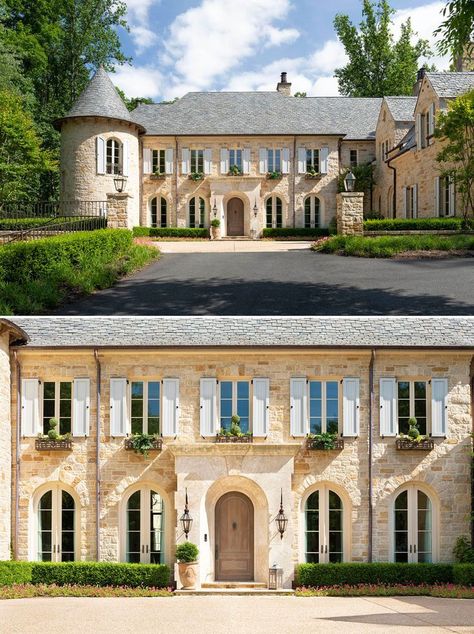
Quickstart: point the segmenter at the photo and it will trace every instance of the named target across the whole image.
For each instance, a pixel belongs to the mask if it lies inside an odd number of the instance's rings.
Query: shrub
[[[194,544],[188,541],[178,545],[176,549],[176,558],[178,562],[183,563],[189,563],[197,561],[199,553],[198,547]]]
[[[398,219],[366,219],[364,222],[364,231],[389,231],[412,230],[461,230],[463,219],[456,217],[441,218],[435,217],[436,218]]]
[[[161,228],[157,227],[133,227],[133,235],[136,237],[148,236],[153,237],[167,237],[190,238],[209,238],[209,230],[206,228],[191,228],[165,227]]]
[[[474,563],[462,563],[460,564],[455,564],[453,567],[453,579],[454,583],[461,585],[468,586],[474,586]]]
[[[465,536],[460,536],[456,541],[453,552],[456,562],[463,563],[474,563],[474,549],[471,544],[471,541]]]
[[[32,576],[32,569],[33,563],[29,562],[9,561],[0,561],[0,586],[9,586],[15,584],[22,584],[31,582]]]
[[[328,253],[338,252],[342,255],[362,257],[390,257],[408,251],[451,251],[474,250],[474,236],[460,235],[443,236],[429,235],[382,236],[374,237],[344,236],[339,235],[333,237],[321,244],[311,247],[315,250]]]
[[[76,562],[60,563],[41,562],[32,564],[31,580],[33,584],[77,585],[144,587],[167,587],[170,579],[170,571],[168,566],[161,564],[138,564],[103,562]]]
[[[263,228],[263,238],[278,237],[313,237],[326,236],[330,234],[327,228]]]
[[[106,228],[107,222],[106,217],[73,217],[69,216],[63,217],[59,216],[57,217],[44,217],[22,218],[0,218],[0,231],[15,231],[32,229],[44,226],[46,230],[52,226],[68,224],[68,231],[83,230],[92,230]]]

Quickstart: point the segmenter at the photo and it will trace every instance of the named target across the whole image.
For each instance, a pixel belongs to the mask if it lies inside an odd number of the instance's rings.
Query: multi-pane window
[[[305,200],[304,207],[305,217],[304,215],[305,228],[314,228],[320,226],[320,201],[318,197],[314,196],[308,196]]]
[[[319,173],[320,165],[319,149],[306,149],[306,172],[312,172],[314,171]]]
[[[230,430],[232,416],[236,415],[240,417],[240,424],[241,431],[245,433],[249,431],[250,393],[250,385],[249,381],[220,381],[220,425],[222,429]]]
[[[44,382],[43,387],[43,433],[47,434],[50,428],[49,424],[50,418],[57,418],[59,421],[59,427],[55,430],[60,434],[71,433],[71,405],[72,383],[70,382],[55,381],[57,382]]]
[[[160,381],[132,381],[131,386],[131,430],[133,434],[140,434],[144,433],[153,434],[158,434],[160,431]]]
[[[406,187],[405,195],[406,197],[405,202],[406,214],[406,218],[417,218],[417,192],[416,185]]]
[[[281,149],[267,149],[267,166],[268,172],[281,172],[282,170],[281,153]]]
[[[115,139],[108,139],[106,143],[106,174],[120,174],[122,170],[121,160],[122,148],[122,144]]]
[[[192,149],[190,152],[190,161],[191,173],[204,173],[204,149]]]
[[[162,562],[163,554],[164,505],[161,496],[156,492],[148,488],[144,488],[133,493],[128,500],[126,510],[126,530],[125,561],[131,563],[151,563],[158,564]]]
[[[381,149],[380,147],[381,156],[381,160],[386,161],[388,157],[389,149],[389,140],[385,140],[385,141],[381,143]]]
[[[63,489],[53,489],[45,492],[39,500],[37,512],[37,560],[42,561],[52,561],[59,562],[74,561],[75,557],[75,503],[73,497]]]
[[[282,202],[281,198],[275,196],[269,197],[266,202],[266,227],[269,228],[276,227],[278,228],[283,226],[282,213]]]
[[[399,433],[407,434],[409,429],[408,419],[415,416],[417,422],[417,427],[421,435],[427,434],[427,381],[398,381],[397,388],[398,394],[398,427]]]
[[[163,197],[155,197],[150,201],[151,225],[153,227],[167,227],[167,200]]]
[[[326,432],[331,433],[338,433],[339,425],[339,381],[315,381],[311,380],[309,383],[309,411],[310,433],[314,434],[318,434]]]
[[[192,197],[189,203],[189,226],[192,228],[203,228],[205,223],[205,202],[203,198],[199,197]]]
[[[440,177],[438,181],[438,214],[440,217],[454,215],[455,210],[454,207],[454,189],[452,180],[448,177]]]
[[[358,165],[358,150],[356,149],[350,149],[350,167],[357,167]]]
[[[165,150],[161,149],[162,150],[152,150],[152,173],[166,174],[166,169]]]
[[[308,498],[305,511],[306,517],[306,538],[305,559],[307,563],[341,563],[344,557],[343,538],[343,506],[341,498],[332,490],[326,487],[322,488],[312,493]]]
[[[229,166],[231,170],[235,166],[239,168],[240,172],[243,172],[243,149],[229,149]]]
[[[433,559],[433,514],[431,500],[424,492],[412,486],[398,495],[394,504],[394,511],[393,561],[400,563],[431,563]]]

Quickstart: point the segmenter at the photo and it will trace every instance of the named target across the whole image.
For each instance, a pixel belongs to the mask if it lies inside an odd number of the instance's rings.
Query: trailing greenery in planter
[[[267,179],[273,180],[281,178],[283,175],[281,171],[272,171],[267,173]]]
[[[150,450],[157,450],[161,449],[161,438],[156,434],[151,435],[149,434],[143,433],[141,434],[135,434],[131,435],[129,439],[127,439],[126,444],[130,443],[130,447],[137,453],[142,454],[146,459]]]
[[[322,175],[320,172],[313,167],[312,167],[306,172],[305,177],[308,179],[313,179],[321,177]]]
[[[199,550],[197,546],[193,543],[187,541],[180,544],[176,547],[176,559],[178,563],[193,563],[197,561],[199,554]]]
[[[339,438],[337,433],[324,432],[319,434],[309,434],[307,440],[307,447],[310,449],[331,450],[343,448],[343,439]]]
[[[239,176],[243,174],[243,172],[241,168],[237,165],[232,165],[229,170],[228,175],[233,176]]]
[[[203,180],[205,175],[204,174],[203,172],[192,172],[189,176],[190,179],[194,181],[198,181]]]
[[[206,228],[189,228],[167,227],[133,227],[133,233],[134,237],[166,237],[189,238],[209,238],[209,230]]]
[[[167,177],[165,172],[161,172],[158,170],[151,174],[151,178],[154,179],[159,179]]]

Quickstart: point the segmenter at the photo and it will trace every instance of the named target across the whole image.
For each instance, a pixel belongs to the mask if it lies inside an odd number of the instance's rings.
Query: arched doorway
[[[240,198],[234,197],[227,202],[226,225],[226,230],[227,236],[244,236],[244,203]]]
[[[254,508],[250,499],[242,493],[234,491],[223,495],[217,502],[215,510],[215,577],[217,581],[252,581],[254,577]]]

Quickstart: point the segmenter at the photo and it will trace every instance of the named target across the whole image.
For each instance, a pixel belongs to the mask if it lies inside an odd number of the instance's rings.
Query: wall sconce
[[[254,216],[257,217],[258,212],[257,201],[255,200],[254,206],[253,208]]]
[[[217,211],[216,199],[214,199],[213,211],[214,217],[215,218],[217,217],[217,213],[218,209]]]
[[[125,178],[120,172],[119,174],[115,175],[113,180],[115,188],[118,193],[122,193],[124,190],[126,186],[127,180],[126,176]]]
[[[183,528],[183,532],[185,533],[186,540],[188,539],[188,535],[190,531],[192,526],[193,520],[189,512],[188,503],[188,498],[187,489],[186,487],[185,502],[185,506],[184,511],[180,519]]]
[[[288,519],[284,513],[282,497],[282,488],[281,490],[281,494],[280,509],[278,514],[275,519],[277,526],[281,539],[283,539],[283,535],[286,530]]]

